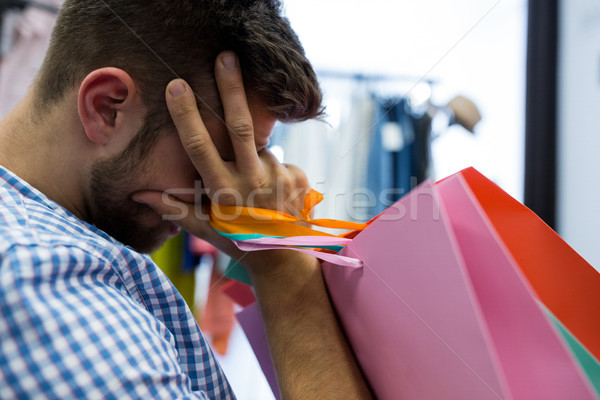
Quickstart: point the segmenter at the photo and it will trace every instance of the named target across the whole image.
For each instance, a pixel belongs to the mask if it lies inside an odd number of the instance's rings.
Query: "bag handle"
[[[247,251],[273,250],[282,249],[288,249],[311,255],[317,258],[330,263],[351,268],[363,268],[363,262],[359,259],[349,257],[310,249],[305,247],[292,247],[279,244],[269,244],[269,240],[283,240],[281,239],[264,237],[265,241],[262,243],[252,243],[253,240],[259,240],[257,239],[253,239],[246,241],[234,241],[234,243],[240,250]]]
[[[312,255],[320,259],[334,264],[351,268],[360,268],[364,265],[361,260],[355,258],[319,251],[311,250],[311,248],[317,248],[338,251],[346,245],[350,243],[351,239],[336,237],[308,236],[303,236],[284,238],[279,238],[265,236],[258,238],[250,239],[243,241],[234,241],[237,247],[244,251],[250,251],[276,249],[289,249]]]
[[[310,219],[311,209],[322,200],[322,195],[318,192],[311,189],[305,199],[304,207],[299,218],[280,211],[240,206],[229,206],[212,203],[209,217],[211,226],[220,232],[230,234],[259,234],[280,237],[303,236],[319,236],[344,237],[362,230],[369,224],[330,219]],[[350,230],[339,235],[335,235],[310,228],[307,224],[321,227],[338,229]]]
[[[360,223],[331,219],[310,219],[312,208],[323,200],[323,194],[311,189],[305,198],[303,209],[298,217],[278,211],[251,207],[221,205],[216,203],[212,203],[210,213],[210,224],[220,234],[231,239],[242,251],[251,251],[273,249],[290,249],[312,255],[322,260],[351,268],[362,268],[362,260],[330,253],[333,251],[338,252],[352,240],[348,237],[353,237],[365,228],[370,223]],[[348,231],[336,235],[311,228],[308,225],[337,229],[344,229]]]

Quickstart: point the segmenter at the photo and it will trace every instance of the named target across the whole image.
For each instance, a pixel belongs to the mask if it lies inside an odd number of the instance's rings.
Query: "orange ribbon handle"
[[[258,208],[239,206],[231,206],[212,203],[210,214],[210,224],[218,231],[229,234],[258,234],[281,237],[304,236],[316,235],[321,236],[346,236],[353,232],[346,232],[339,235],[333,235],[310,228],[297,223],[303,222],[320,227],[338,229],[345,229],[353,231],[361,231],[369,224],[330,219],[311,219],[310,214],[313,208],[322,201],[323,195],[311,188],[304,201],[304,207],[299,218],[279,211]]]

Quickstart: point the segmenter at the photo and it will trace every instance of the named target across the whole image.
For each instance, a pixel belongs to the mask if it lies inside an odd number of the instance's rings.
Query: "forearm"
[[[268,340],[283,399],[366,399],[371,398],[365,383],[338,323],[327,294],[319,262],[312,257],[297,253],[290,256],[289,250],[271,252],[272,263],[278,267],[262,266],[249,267],[249,271],[253,282],[265,325]]]

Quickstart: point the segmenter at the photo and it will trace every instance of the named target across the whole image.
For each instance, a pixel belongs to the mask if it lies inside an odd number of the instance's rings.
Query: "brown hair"
[[[128,72],[134,80],[148,109],[146,124],[156,131],[172,125],[165,103],[164,92],[167,83],[178,76],[188,81],[201,99],[198,107],[211,109],[222,116],[222,110],[214,81],[213,68],[217,53],[227,49],[236,52],[240,60],[248,94],[257,98],[280,120],[287,122],[305,120],[322,115],[322,95],[313,70],[297,37],[286,18],[282,16],[280,2],[276,0],[66,0],[61,8],[46,57],[37,79],[38,106],[43,110],[62,98],[66,91],[76,87],[92,70],[109,66],[120,68]],[[153,143],[154,138],[148,137],[140,140],[148,144]]]

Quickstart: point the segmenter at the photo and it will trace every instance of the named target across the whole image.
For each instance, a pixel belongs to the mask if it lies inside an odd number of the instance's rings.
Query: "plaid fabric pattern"
[[[0,167],[0,398],[5,399],[151,399],[234,399],[229,384],[203,337],[193,316],[180,295],[151,259],[123,245],[98,229],[80,220],[6,169]]]

